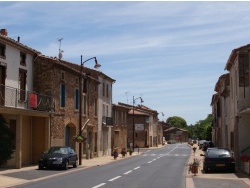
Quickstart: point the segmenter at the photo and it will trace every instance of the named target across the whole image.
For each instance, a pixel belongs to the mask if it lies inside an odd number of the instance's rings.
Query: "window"
[[[77,88],[75,91],[75,109],[78,110],[79,108],[79,91]]]
[[[65,79],[65,72],[63,71],[61,71],[61,80],[64,81]]]
[[[105,105],[103,103],[103,110],[102,108],[103,113],[103,116],[106,116],[105,111]]]
[[[239,55],[239,63],[238,67],[239,75],[238,73],[239,79],[239,87],[248,87],[249,85],[249,65],[248,56],[247,52],[246,54],[243,54],[243,53]]]
[[[103,97],[105,97],[105,84],[103,82]]]
[[[5,56],[6,52],[6,45],[0,43],[0,57],[5,59],[6,55]]]
[[[88,87],[87,83],[88,85],[87,81],[88,82],[86,78],[84,78],[83,81],[83,93],[87,93],[88,92],[88,88],[86,87]]]
[[[19,90],[20,88],[19,100],[20,102],[24,102],[26,97],[26,84],[27,70],[21,69],[19,69]]]
[[[6,66],[4,66],[0,65],[0,96],[1,94],[0,101],[0,105],[4,105],[5,103],[5,88],[4,84],[5,86],[6,71]]]
[[[61,91],[60,96],[61,94],[60,101],[60,106],[64,108],[65,106],[65,101],[66,93],[66,89],[64,84],[61,84],[61,86],[60,93]]]
[[[107,83],[106,88],[106,96],[108,99],[109,95],[109,85]]]
[[[20,65],[26,66],[26,53],[20,52]]]

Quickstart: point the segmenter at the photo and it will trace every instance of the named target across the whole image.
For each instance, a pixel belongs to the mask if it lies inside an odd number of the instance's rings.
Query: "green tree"
[[[176,116],[171,116],[173,117],[169,117],[166,122],[171,125],[178,128],[187,128],[187,123],[183,118]]]
[[[11,155],[13,154],[14,150],[14,146],[15,136],[14,134],[8,126],[7,126],[5,121],[3,117],[1,115],[0,117],[0,139],[1,137],[0,146],[0,168],[5,162],[6,164],[7,160],[11,159]]]
[[[195,136],[196,134],[197,138],[202,139],[211,140],[212,138],[212,125],[211,127],[212,123],[212,114],[208,114],[207,118],[203,120],[198,121],[194,126],[194,134]]]

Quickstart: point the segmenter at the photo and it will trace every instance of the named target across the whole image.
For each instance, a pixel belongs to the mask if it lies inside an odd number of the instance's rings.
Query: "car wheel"
[[[208,173],[208,168],[204,167],[203,169],[205,173]]]
[[[64,165],[64,169],[67,170],[68,170],[68,168],[69,164],[67,160]]]
[[[73,163],[73,168],[77,168],[77,161],[75,161],[74,165]]]
[[[44,168],[40,165],[38,165],[38,169],[41,170]]]

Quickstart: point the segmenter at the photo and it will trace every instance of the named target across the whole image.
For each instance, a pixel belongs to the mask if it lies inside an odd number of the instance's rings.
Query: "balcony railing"
[[[33,92],[22,90],[15,88],[9,87],[4,85],[0,85],[0,107],[8,107],[21,109],[25,109],[38,111],[51,112],[53,111],[53,97],[51,96],[40,94]]]

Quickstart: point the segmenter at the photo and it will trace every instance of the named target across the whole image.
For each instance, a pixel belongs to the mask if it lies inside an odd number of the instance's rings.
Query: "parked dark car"
[[[202,148],[203,143],[207,140],[199,140],[198,143],[199,149],[203,149]]]
[[[210,149],[209,149],[205,152],[203,164],[203,169],[206,173],[210,171],[218,171],[235,172],[235,162],[232,154],[230,150],[226,148],[212,148]]]
[[[206,151],[209,147],[210,148],[214,147],[214,144],[210,141],[205,141],[202,146],[202,151]]]
[[[63,169],[67,170],[69,166],[69,165],[73,165],[74,168],[78,167],[77,166],[77,162],[78,158],[76,153],[71,147],[59,146],[54,146],[56,147],[51,147],[46,151],[43,154],[39,159],[38,163],[38,167],[40,170],[44,168],[57,167],[63,168]]]

